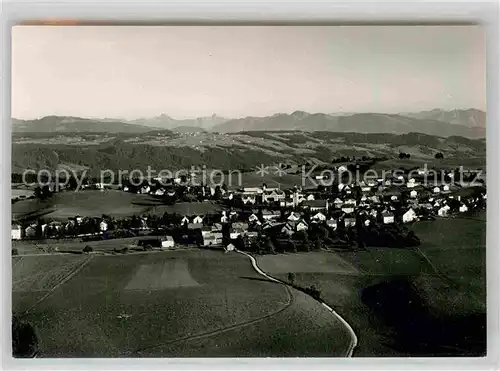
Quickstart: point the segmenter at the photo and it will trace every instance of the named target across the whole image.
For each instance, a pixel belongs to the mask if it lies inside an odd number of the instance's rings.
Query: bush
[[[33,358],[36,354],[38,350],[38,339],[34,329],[30,323],[22,321],[18,317],[14,315],[12,321],[12,345],[13,357],[20,358]]]
[[[93,248],[91,246],[87,245],[83,248],[82,252],[83,251],[85,253],[89,253],[93,251]]]
[[[13,248],[12,251],[11,255],[12,253],[12,257],[13,256],[19,255],[18,250],[17,248]]]

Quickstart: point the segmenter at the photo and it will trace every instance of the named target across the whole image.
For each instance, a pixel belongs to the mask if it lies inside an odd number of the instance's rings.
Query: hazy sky
[[[18,26],[12,29],[12,116],[18,118],[32,118],[50,115],[132,118],[154,116],[164,113],[174,117],[208,116],[214,113],[227,117],[257,116],[300,110],[311,112],[398,112],[437,108],[485,108],[485,51],[483,30],[475,26],[248,26],[175,26],[168,27],[106,26]]]

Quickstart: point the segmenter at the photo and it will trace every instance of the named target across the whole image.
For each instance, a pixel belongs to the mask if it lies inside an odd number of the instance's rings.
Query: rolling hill
[[[40,119],[28,120],[24,120],[12,119],[12,133],[28,133],[32,132],[45,133],[90,133],[94,132],[105,133],[143,133],[155,129],[120,121],[92,119],[66,116],[47,116]]]
[[[112,135],[107,134],[89,135],[71,133],[58,135],[58,142],[51,137],[25,134],[13,138],[12,151],[12,173],[21,173],[26,169],[43,169],[54,170],[62,167],[78,169],[86,168],[94,172],[106,169],[145,169],[149,166],[158,171],[162,169],[186,169],[192,166],[206,165],[214,169],[229,170],[245,170],[252,169],[261,164],[272,164],[279,163],[294,165],[311,164],[329,164],[335,158],[346,156],[359,158],[366,157],[388,158],[399,163],[399,153],[403,152],[411,155],[411,162],[415,164],[433,163],[435,154],[439,152],[444,153],[444,160],[439,161],[439,165],[449,165],[455,167],[460,165],[477,167],[486,164],[486,144],[484,139],[475,140],[458,136],[441,137],[418,133],[400,134],[384,134],[338,133],[326,131],[309,132],[291,131],[258,131],[224,134],[219,134],[210,132],[188,133],[154,132],[129,135]],[[396,166],[396,162],[389,165]]]

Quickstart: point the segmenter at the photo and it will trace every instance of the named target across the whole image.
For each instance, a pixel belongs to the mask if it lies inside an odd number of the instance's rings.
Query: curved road
[[[322,305],[336,317],[346,328],[350,335],[351,341],[348,349],[346,353],[346,357],[352,357],[353,351],[357,345],[358,341],[357,337],[354,331],[347,321],[343,318],[341,316],[325,303],[321,301]],[[249,257],[252,263],[253,268],[260,274],[270,280],[279,283],[284,284],[287,288],[288,286],[286,283],[271,276],[262,271],[258,266],[255,258],[251,255],[247,253],[242,251],[236,250],[238,252]]]

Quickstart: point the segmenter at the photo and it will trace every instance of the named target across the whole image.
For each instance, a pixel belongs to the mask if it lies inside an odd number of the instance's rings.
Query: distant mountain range
[[[362,113],[337,115],[318,113],[312,114],[301,111],[296,111],[291,114],[277,114],[266,117],[249,117],[231,120],[213,127],[212,131],[227,133],[225,132],[283,130],[322,131],[372,133],[384,133],[403,134],[413,132],[420,132],[425,134],[443,136],[445,137],[455,135],[473,138],[485,137],[485,113],[477,110],[464,110],[448,111],[434,110],[425,112],[405,114]],[[440,117],[440,121],[433,117]]]
[[[12,131],[16,133],[29,132],[59,132],[64,133],[76,132],[141,133],[153,130],[171,130],[184,133],[189,132],[210,131],[224,133],[247,131],[287,131],[292,130],[373,133],[383,133],[402,134],[417,132],[445,137],[452,136],[461,136],[471,138],[480,138],[485,136],[486,118],[485,112],[475,109],[445,111],[438,109],[413,113],[391,114],[377,113],[345,113],[337,114],[309,113],[302,111],[296,111],[291,114],[280,113],[264,117],[248,117],[236,119],[228,119],[215,115],[190,119],[174,119],[167,115],[163,114],[157,117],[131,120],[107,119],[90,119],[74,117],[50,116],[34,120],[21,120],[13,119]]]

